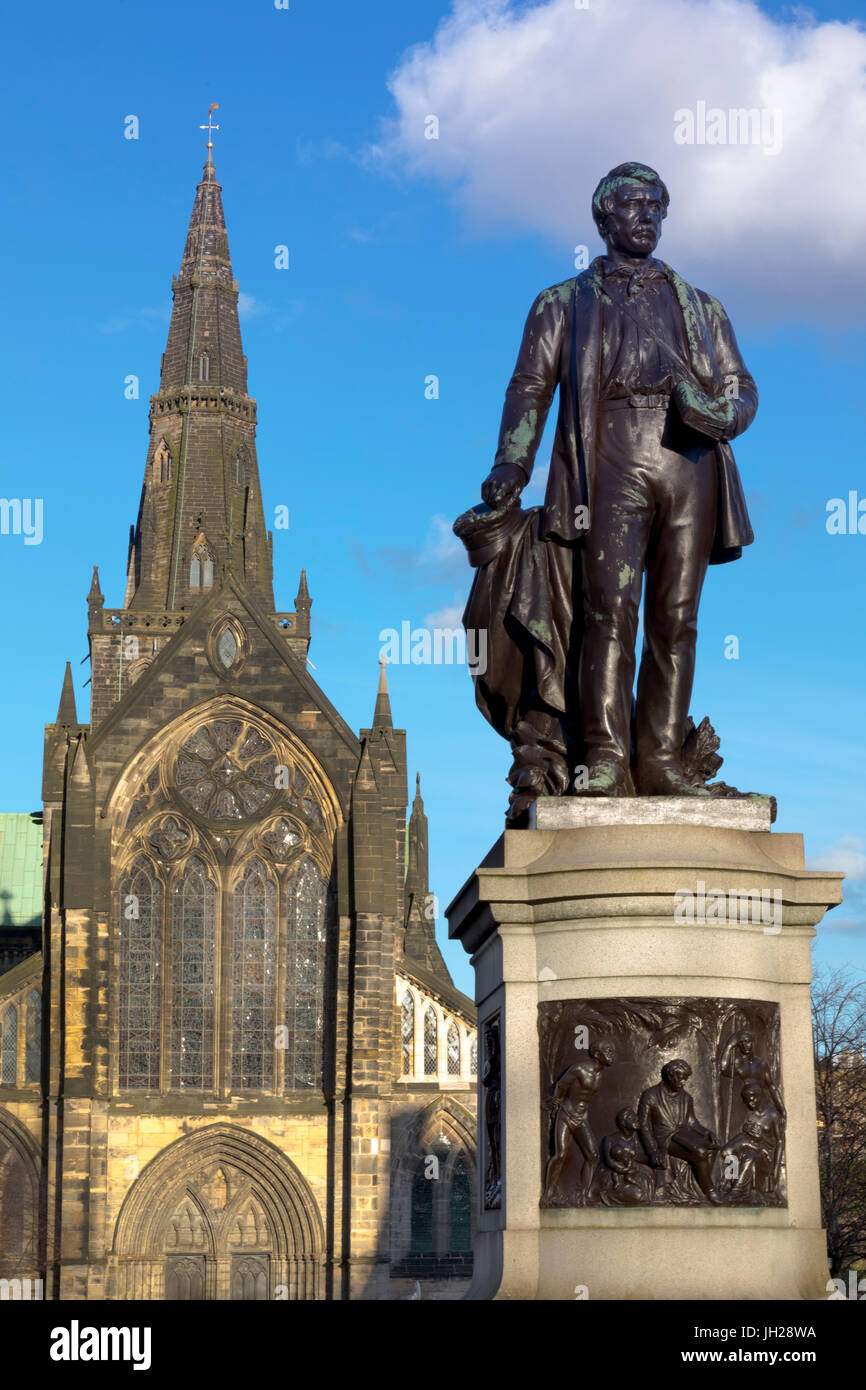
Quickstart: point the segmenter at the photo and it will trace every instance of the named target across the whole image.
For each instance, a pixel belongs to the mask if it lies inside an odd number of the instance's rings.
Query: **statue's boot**
[[[574,793],[578,795],[600,797],[626,797],[633,794],[630,784],[630,777],[627,769],[620,763],[612,761],[599,761],[589,765],[586,785],[580,785],[580,780],[575,778]]]
[[[705,786],[694,784],[687,779],[681,769],[674,765],[659,764],[645,759],[638,763],[636,779],[638,795],[645,796],[709,797],[711,794]]]

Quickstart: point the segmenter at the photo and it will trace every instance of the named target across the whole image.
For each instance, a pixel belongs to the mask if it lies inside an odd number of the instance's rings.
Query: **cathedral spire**
[[[57,717],[55,722],[57,726],[77,726],[78,722],[73,681],[71,673],[71,663],[67,661],[63,682]]]
[[[380,673],[375,707],[372,725],[373,729],[382,728],[393,729],[393,723],[386,674],[386,659],[383,655],[380,659]]]
[[[427,898],[429,886],[428,841],[428,823],[420,790],[420,773],[416,773],[416,792],[407,829],[406,900],[411,896],[417,902],[423,903]]]
[[[247,371],[238,316],[238,286],[233,274],[221,194],[208,139],[208,159],[197,187],[179,271],[172,284],[174,300],[158,393],[151,397],[150,437],[141,502],[130,551],[125,608],[164,612],[191,608],[226,570],[253,589],[271,612],[274,608],[270,546],[260,490],[255,446],[256,404],[247,393]],[[209,137],[216,128],[210,121],[215,105],[209,114]]]

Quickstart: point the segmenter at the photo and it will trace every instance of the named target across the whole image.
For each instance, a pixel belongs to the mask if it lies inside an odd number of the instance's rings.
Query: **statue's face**
[[[605,239],[610,249],[632,257],[641,258],[651,255],[659,241],[664,210],[660,187],[635,181],[620,184],[612,195],[611,206],[606,218]]]
[[[667,1082],[668,1086],[673,1092],[678,1093],[682,1091],[685,1086],[687,1078],[687,1074],[680,1068],[674,1068],[668,1073]]]
[[[753,1111],[757,1108],[760,1094],[759,1091],[751,1089],[744,1090],[742,1097],[746,1106],[749,1110]]]
[[[746,1057],[751,1057],[754,1047],[754,1035],[750,1033],[744,1033],[742,1037],[741,1048]]]
[[[615,1050],[611,1044],[606,1041],[597,1045],[591,1054],[606,1067],[611,1065],[615,1062],[616,1058]]]

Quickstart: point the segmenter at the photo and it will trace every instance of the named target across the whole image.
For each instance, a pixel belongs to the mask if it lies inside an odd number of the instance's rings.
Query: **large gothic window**
[[[159,754],[159,766],[148,770],[130,805],[124,834],[138,846],[116,892],[118,1088],[228,1093],[313,1091],[322,1087],[327,944],[333,906],[325,865],[333,848],[336,819],[321,790],[265,730],[240,717],[216,717],[186,731]]]
[[[17,1039],[18,1017],[17,1007],[10,1005],[3,1014],[0,1024],[0,1083],[7,1085],[15,1085],[17,1080]]]
[[[161,976],[162,887],[149,860],[139,855],[120,886],[119,1086],[124,1089],[158,1088],[160,1083],[160,1022]]]
[[[171,955],[170,1084],[173,1088],[211,1089],[214,1084],[214,967],[216,912],[216,889],[202,860],[194,856],[187,863],[180,878],[174,883],[171,937]]]
[[[27,998],[25,1032],[25,1083],[34,1083],[40,1081],[41,1042],[42,1002],[40,990],[33,988]]]
[[[232,968],[233,991],[232,1002],[232,1086],[241,1089],[272,1089],[274,1084],[276,889],[261,860],[255,858],[250,863],[235,892],[233,961]]]
[[[401,1075],[406,1076],[412,1076],[414,1068],[414,1024],[415,1014],[414,1001],[410,991],[406,988],[401,1000]]]
[[[288,1046],[286,1052],[286,1088],[291,1089],[308,1089],[321,1085],[324,981],[325,963],[327,889],[313,863],[307,859],[302,865],[294,885],[293,900],[287,911],[288,921],[286,961],[286,1029]]]

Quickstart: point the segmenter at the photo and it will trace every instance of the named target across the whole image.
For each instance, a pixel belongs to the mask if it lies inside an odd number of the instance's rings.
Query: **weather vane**
[[[211,159],[211,152],[213,148],[212,133],[220,129],[220,125],[214,125],[212,121],[213,112],[218,109],[218,103],[213,103],[209,108],[207,125],[200,125],[200,129],[208,131],[209,138],[207,144],[207,148],[209,152],[208,158]]]

